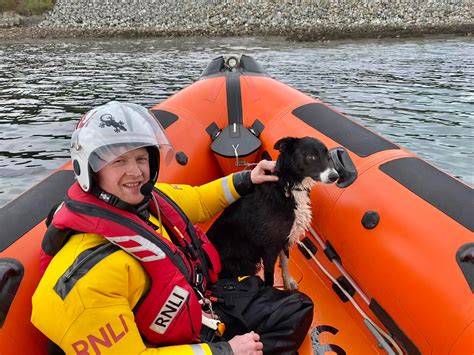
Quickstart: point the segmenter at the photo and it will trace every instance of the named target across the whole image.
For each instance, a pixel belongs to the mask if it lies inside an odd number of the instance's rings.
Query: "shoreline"
[[[164,38],[197,37],[283,37],[290,41],[303,42],[307,41],[312,42],[335,40],[347,40],[393,38],[421,38],[443,36],[460,36],[471,37],[474,32],[474,24],[466,24],[443,26],[417,27],[411,27],[380,26],[376,28],[369,26],[353,26],[346,28],[325,27],[310,29],[297,29],[286,31],[247,31],[243,33],[231,30],[223,31],[193,30],[195,31],[177,30],[166,31],[150,29],[111,28],[83,29],[71,28],[67,29],[32,26],[21,26],[6,28],[0,28],[0,41],[19,41],[34,39],[99,39],[132,38]]]
[[[0,28],[0,40],[73,38],[138,38],[161,37],[243,37],[279,36],[294,41],[320,41],[342,39],[396,38],[419,37],[427,35],[445,34],[471,36],[474,31],[474,20],[471,15],[474,11],[474,2],[470,0],[299,0],[196,0],[132,0],[117,2],[104,2],[100,0],[57,0],[52,10],[35,19],[36,23],[30,18],[21,18],[16,20],[21,27]],[[8,14],[11,18],[15,19],[15,14]]]

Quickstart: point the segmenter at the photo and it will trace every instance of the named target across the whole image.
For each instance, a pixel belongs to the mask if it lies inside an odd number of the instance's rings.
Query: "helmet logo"
[[[98,126],[101,128],[109,127],[113,127],[114,128],[114,132],[118,133],[121,131],[127,131],[122,121],[116,121],[111,114],[103,114],[100,118],[101,124],[100,122]]]

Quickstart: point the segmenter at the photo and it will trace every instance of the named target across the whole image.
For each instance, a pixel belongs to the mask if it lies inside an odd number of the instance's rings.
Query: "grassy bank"
[[[0,12],[9,11],[13,11],[23,16],[27,16],[38,15],[43,13],[49,10],[54,6],[55,0],[0,0]]]

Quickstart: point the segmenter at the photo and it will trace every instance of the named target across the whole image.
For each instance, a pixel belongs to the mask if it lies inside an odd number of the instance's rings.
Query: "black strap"
[[[117,246],[111,243],[106,243],[88,249],[80,253],[73,263],[58,280],[53,288],[63,301],[79,280],[87,274],[95,265],[108,256],[121,249]]]

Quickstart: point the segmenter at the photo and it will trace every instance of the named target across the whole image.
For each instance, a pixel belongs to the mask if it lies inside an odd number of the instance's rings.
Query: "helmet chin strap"
[[[157,202],[152,193],[154,185],[158,177],[160,161],[160,156],[158,148],[153,146],[147,146],[146,148],[149,155],[149,160],[150,176],[151,180],[146,183],[140,188],[140,193],[145,197],[139,204],[135,205],[130,204],[122,200],[116,196],[105,191],[100,188],[97,179],[97,175],[92,175],[92,184],[90,192],[99,199],[107,203],[112,206],[122,209],[135,214],[146,221],[149,216],[148,208],[150,200],[152,200],[157,210],[159,220],[161,226],[161,217]]]
[[[162,223],[160,208],[159,207],[158,202],[155,197],[152,193],[153,189],[154,186],[152,181],[149,181],[142,186],[140,190],[140,193],[149,199],[150,197],[154,204],[155,208],[157,212],[159,223],[159,228],[162,228],[163,224]]]
[[[137,215],[142,218],[148,219],[146,212],[151,198],[151,192],[153,188],[153,184],[151,182],[147,182],[141,187],[140,192],[145,198],[137,205],[133,205],[122,200],[116,196],[107,192],[103,190],[95,184],[92,187],[90,193],[110,205],[127,211]]]

